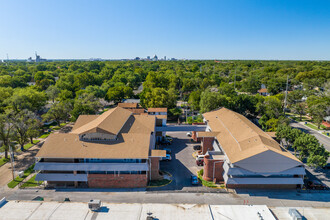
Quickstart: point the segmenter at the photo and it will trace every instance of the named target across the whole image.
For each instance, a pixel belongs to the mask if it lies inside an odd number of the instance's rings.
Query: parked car
[[[187,135],[189,137],[193,136],[192,135],[192,132],[187,132],[186,136]]]
[[[171,149],[167,148],[163,148],[163,150],[166,150],[166,154],[171,154]]]
[[[191,175],[191,184],[194,185],[198,185],[199,182],[197,176],[193,175]]]
[[[168,136],[164,139],[170,142],[173,142],[173,138],[172,137],[168,137]]]
[[[166,157],[162,157],[162,160],[165,161],[170,161],[172,159],[170,154],[166,154]]]
[[[327,189],[327,186],[323,184],[323,183],[318,180],[309,180],[307,183],[308,188],[312,189],[321,190]]]
[[[201,145],[194,145],[193,148],[195,150],[201,150]]]
[[[197,155],[196,160],[203,159],[204,159],[204,156],[206,155]]]
[[[170,145],[171,143],[171,142],[165,139],[165,140],[160,141],[160,144],[165,145]]]
[[[204,164],[204,159],[198,159],[197,161],[196,159],[196,164],[199,166],[203,166]]]

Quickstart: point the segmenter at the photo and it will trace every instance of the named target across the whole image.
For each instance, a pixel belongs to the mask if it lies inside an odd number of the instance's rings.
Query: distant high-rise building
[[[150,60],[150,56],[147,56],[147,60]]]
[[[166,61],[166,56],[164,56],[164,60]]]
[[[158,61],[158,59],[157,55],[155,55],[152,60],[154,61]]]

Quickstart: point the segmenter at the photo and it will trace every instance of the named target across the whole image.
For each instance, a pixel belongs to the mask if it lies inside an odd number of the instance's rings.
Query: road
[[[261,190],[250,190],[246,192],[243,191],[237,194],[231,193],[189,193],[160,191],[156,192],[147,192],[142,189],[122,190],[114,189],[110,190],[94,189],[77,190],[73,189],[63,190],[45,190],[20,189],[12,191],[0,192],[0,197],[5,197],[9,200],[31,200],[38,196],[43,197],[45,201],[58,201],[63,202],[65,198],[69,198],[72,202],[87,202],[91,199],[99,199],[103,202],[120,203],[164,203],[171,204],[175,203],[180,204],[199,204],[222,205],[241,205],[245,204],[256,205],[266,205],[270,207],[326,207],[330,208],[330,193],[299,193],[294,190],[278,190],[274,191],[270,190],[265,191]]]

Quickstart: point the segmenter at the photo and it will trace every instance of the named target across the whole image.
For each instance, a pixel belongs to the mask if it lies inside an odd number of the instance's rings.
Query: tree
[[[319,146],[319,142],[318,141],[314,136],[304,133],[302,133],[299,137],[295,139],[293,146],[293,148],[299,151],[299,156],[300,160],[302,160],[310,155],[310,151],[311,149],[316,147]]]
[[[11,117],[11,121],[13,125],[14,133],[14,138],[20,146],[22,151],[24,151],[24,146],[25,144],[28,140],[28,132],[30,124],[30,121],[37,117],[35,116],[36,115],[32,112],[25,109],[15,114]]]
[[[8,159],[8,153],[11,142],[11,140],[13,129],[13,125],[8,119],[12,113],[7,111],[6,113],[2,114],[0,114],[0,139],[3,143],[3,147],[5,152],[5,158]]]
[[[329,156],[329,152],[326,153],[328,154],[320,155],[310,155],[307,160],[307,164],[312,167],[316,168],[320,167],[324,167],[327,163],[328,158]]]
[[[44,120],[54,120],[61,128],[61,122],[64,121],[68,121],[70,117],[70,111],[72,110],[72,106],[71,102],[67,101],[62,101],[60,102],[54,103],[47,113],[44,115],[43,116]]]
[[[125,98],[130,98],[134,95],[133,92],[132,88],[127,86],[114,86],[116,87],[112,87],[107,91],[106,98],[109,101],[114,101],[116,103],[120,102]]]
[[[281,101],[278,98],[271,96],[268,97],[267,96],[263,102],[259,102],[256,107],[257,107],[257,111],[262,115],[262,114],[266,114],[268,117],[269,118],[277,118],[282,114],[283,110]]]
[[[73,110],[71,112],[72,120],[74,121],[82,114],[95,114],[101,107],[101,105],[99,99],[97,98],[92,94],[83,93],[83,94],[75,99]]]
[[[302,121],[302,117],[305,113],[306,107],[307,107],[306,103],[302,102],[303,103],[298,103],[293,105],[293,112],[299,115],[300,117],[300,121]]]
[[[200,103],[200,99],[201,93],[198,89],[197,91],[194,91],[190,93],[189,97],[188,102],[190,106],[193,110],[198,110],[200,109],[199,105]]]
[[[52,85],[50,85],[45,92],[46,92],[48,98],[52,100],[53,104],[55,100],[60,92],[60,91],[56,86]]]
[[[309,110],[310,113],[313,119],[313,121],[317,123],[318,129],[320,129],[321,124],[323,120],[326,115],[327,106],[325,104],[321,103],[319,104],[313,105]]]
[[[30,143],[33,144],[33,138],[34,138],[38,137],[41,133],[41,130],[42,124],[40,120],[36,118],[31,118],[28,123],[29,125],[29,127],[27,131],[27,135],[30,140]]]
[[[175,90],[173,89],[169,89],[168,91],[162,88],[156,88],[150,89],[146,89],[141,93],[140,98],[142,106],[147,107],[145,108],[160,107],[167,107],[168,109],[175,108],[176,104],[177,95]]]

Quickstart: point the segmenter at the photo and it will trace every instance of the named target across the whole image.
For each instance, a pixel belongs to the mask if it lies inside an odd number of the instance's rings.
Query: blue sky
[[[116,1],[108,0],[96,0],[92,1],[76,0],[56,0],[52,1],[38,0],[21,1],[15,0],[0,0],[0,59],[5,59],[7,52],[10,58],[26,58],[34,55],[35,50],[44,58],[103,58],[107,59],[143,57],[156,55],[178,58],[199,59],[303,59],[330,60],[330,0],[309,0],[216,0],[212,1],[204,0],[120,0]]]

